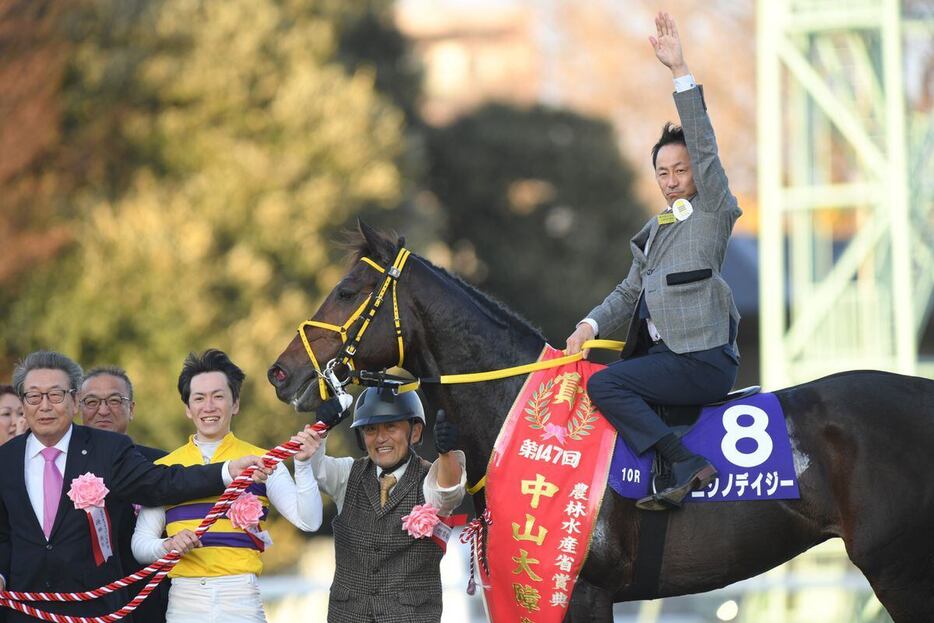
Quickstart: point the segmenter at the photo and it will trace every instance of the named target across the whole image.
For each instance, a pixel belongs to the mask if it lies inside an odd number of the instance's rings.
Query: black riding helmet
[[[417,420],[423,424],[423,428],[427,427],[426,418],[421,400],[415,391],[410,391],[397,394],[389,387],[368,387],[359,395],[355,407],[353,421],[350,427],[356,434],[358,445],[361,449],[366,449],[359,429],[364,426],[406,420],[413,424]]]

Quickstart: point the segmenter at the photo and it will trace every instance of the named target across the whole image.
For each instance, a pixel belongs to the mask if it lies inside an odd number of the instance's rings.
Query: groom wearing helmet
[[[426,421],[421,401],[415,391],[396,394],[390,388],[367,388],[357,400],[352,428],[366,456],[356,460],[350,457],[334,458],[325,454],[321,436],[309,427],[293,438],[304,446],[295,458],[297,462],[310,461],[320,489],[333,498],[338,510],[333,526],[336,558],[336,571],[330,594],[328,622],[376,621],[382,623],[439,622],[442,610],[442,595],[439,566],[444,551],[430,538],[414,538],[402,529],[402,517],[408,515],[416,505],[432,504],[440,515],[449,515],[461,502],[465,493],[465,458],[462,451],[453,449],[457,438],[457,428],[439,411],[435,427],[435,445],[440,457],[432,464],[422,459],[413,448],[421,443]]]

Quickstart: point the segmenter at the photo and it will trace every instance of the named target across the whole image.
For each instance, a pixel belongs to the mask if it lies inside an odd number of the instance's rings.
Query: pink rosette
[[[409,515],[402,516],[402,528],[410,534],[415,539],[431,536],[436,525],[440,520],[438,516],[438,510],[430,504],[415,505]]]
[[[103,479],[89,472],[77,477],[71,482],[71,486],[67,494],[69,498],[73,501],[76,509],[89,511],[87,510],[94,507],[100,508],[104,507],[104,500],[109,491],[105,485]]]
[[[243,493],[231,504],[226,513],[233,526],[245,530],[254,530],[258,528],[258,525],[263,513],[263,506],[261,500],[255,495],[251,493]]]
[[[553,437],[560,443],[563,445],[565,442],[565,438],[567,433],[566,429],[562,426],[551,423],[546,423],[544,429],[545,432],[541,435],[543,441]]]

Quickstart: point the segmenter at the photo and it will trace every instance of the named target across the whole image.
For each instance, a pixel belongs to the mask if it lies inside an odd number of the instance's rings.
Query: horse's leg
[[[934,611],[934,563],[931,556],[934,551],[934,539],[930,535],[930,528],[920,524],[910,524],[896,538],[884,542],[872,536],[871,531],[864,528],[853,531],[853,535],[843,537],[850,560],[865,574],[879,600],[896,623],[931,622]],[[887,519],[867,511],[862,527],[883,522]]]
[[[613,605],[613,597],[611,593],[601,588],[592,585],[580,578],[574,588],[564,623],[608,623],[613,621],[612,609]]]
[[[934,614],[934,541],[930,531],[930,519],[934,514],[925,505],[897,504],[878,495],[874,498],[869,494],[858,495],[858,491],[867,491],[865,469],[855,469],[849,482],[853,490],[848,496],[843,496],[845,513],[841,517],[842,536],[849,558],[863,573],[871,585],[877,597],[896,623],[918,623],[931,621]],[[903,499],[910,499],[908,491],[898,491]],[[887,490],[897,490],[897,484],[890,483]]]
[[[879,373],[861,373],[851,377],[833,377],[787,393],[782,406],[800,415],[795,427],[802,433],[802,444],[825,474],[829,496],[836,504],[835,518],[825,526],[825,532],[841,536],[851,560],[865,575],[881,603],[896,623],[931,621],[934,608],[934,541],[930,526],[934,518],[934,489],[929,478],[934,462],[928,449],[934,446],[934,431],[930,425],[932,399],[931,384],[917,379]],[[843,383],[849,378],[859,382]]]
[[[931,621],[934,610],[934,566],[929,555],[924,554],[917,549],[917,543],[913,542],[901,548],[894,546],[867,559],[854,558],[853,561],[868,579],[877,597],[886,609],[895,623],[919,623]]]

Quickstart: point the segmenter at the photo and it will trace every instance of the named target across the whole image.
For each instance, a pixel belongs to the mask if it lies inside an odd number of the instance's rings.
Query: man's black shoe
[[[700,455],[695,455],[689,459],[671,464],[672,478],[674,485],[654,495],[640,499],[636,505],[639,509],[658,511],[679,508],[684,498],[693,490],[701,489],[707,486],[717,475],[716,468]]]

